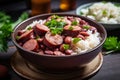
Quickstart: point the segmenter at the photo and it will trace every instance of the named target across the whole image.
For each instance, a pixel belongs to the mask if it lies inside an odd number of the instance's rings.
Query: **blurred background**
[[[0,11],[4,11],[10,14],[16,14],[13,12],[23,12],[21,11],[31,10],[31,0],[0,0]],[[60,0],[51,0],[51,8],[53,12],[57,11],[55,12],[59,11],[59,8]],[[84,3],[87,3],[95,1],[110,1],[119,2],[119,0],[77,0],[77,6],[76,7]]]

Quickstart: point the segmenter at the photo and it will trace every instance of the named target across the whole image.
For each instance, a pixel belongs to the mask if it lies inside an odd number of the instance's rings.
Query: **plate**
[[[102,53],[100,53],[96,56],[94,60],[93,60],[89,63],[83,67],[79,67],[79,66],[73,69],[68,70],[70,71],[62,70],[62,73],[60,73],[56,71],[57,72],[53,71],[49,71],[35,68],[35,67],[25,61],[20,55],[18,51],[16,51],[12,57],[11,60],[11,66],[12,68],[16,73],[24,78],[31,80],[79,80],[87,78],[92,76],[99,71],[101,67],[103,62],[103,58]]]
[[[111,24],[103,23],[97,22],[101,24],[105,27],[106,30],[111,30],[120,29],[120,23],[118,24]],[[84,9],[89,7],[95,3],[100,3],[98,2],[90,2],[92,3],[87,3],[79,6],[76,10],[76,14],[79,15],[80,15],[81,8],[82,9]],[[120,3],[119,3],[114,2],[116,3],[112,2],[113,4],[120,5]]]

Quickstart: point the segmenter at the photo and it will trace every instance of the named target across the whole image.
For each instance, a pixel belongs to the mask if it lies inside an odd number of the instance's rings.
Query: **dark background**
[[[0,0],[0,11],[4,11],[10,14],[11,16],[12,14],[12,13],[16,12],[17,15],[18,13],[19,11],[19,13],[23,11],[30,10],[31,8],[30,4],[31,6],[31,0]],[[77,0],[77,7],[81,5],[82,4],[91,2],[95,1],[93,2],[100,1],[109,1],[120,2],[119,0]],[[57,11],[58,13],[59,9],[59,6],[60,0],[51,0],[51,7],[54,13],[55,12]]]

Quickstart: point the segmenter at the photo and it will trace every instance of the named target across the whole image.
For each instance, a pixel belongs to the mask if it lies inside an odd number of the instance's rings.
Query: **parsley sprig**
[[[63,30],[63,28],[66,23],[62,21],[58,21],[57,22],[56,17],[54,18],[53,18],[49,21],[48,21],[44,24],[49,27],[52,34],[61,34]],[[58,18],[58,15],[57,17]],[[60,17],[59,16],[59,18],[60,18]]]
[[[118,37],[112,36],[109,37],[108,36],[103,46],[103,50],[104,49],[108,52],[103,53],[105,54],[108,54],[116,51],[120,51],[120,40],[118,40]]]
[[[28,18],[28,13],[24,12],[25,13],[21,13],[23,14],[18,18],[19,19],[14,22],[12,20],[11,16],[8,15],[4,12],[0,12],[0,52],[6,52],[8,48],[8,44],[6,43],[8,43],[8,39],[10,39],[11,34],[15,26],[19,23],[27,18]]]

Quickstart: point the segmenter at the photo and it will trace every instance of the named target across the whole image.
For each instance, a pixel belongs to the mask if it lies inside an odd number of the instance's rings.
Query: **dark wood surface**
[[[103,64],[100,70],[93,76],[88,80],[120,80],[120,52],[115,52],[117,53],[113,53],[108,55],[104,55],[103,60]],[[31,8],[27,5],[26,6],[26,2],[21,1],[21,3],[17,3],[19,2],[16,3],[23,6],[18,6],[14,9],[6,7],[7,6],[2,5],[2,7],[0,7],[0,10],[9,11],[7,12],[15,18],[18,16],[19,16],[20,13],[29,9]],[[23,78],[15,73],[12,69],[10,65],[10,58],[12,57],[8,57],[6,58],[0,58],[0,64],[2,64],[8,67],[9,71],[8,76],[5,76],[7,77],[3,79],[7,80],[27,80]],[[51,7],[53,12],[62,12],[59,9],[59,0],[52,0],[52,4]],[[120,38],[119,33],[120,35],[120,29],[116,29],[118,30],[107,31],[109,37],[110,36],[116,36]],[[92,1],[96,1],[94,0],[77,0],[77,7],[81,5],[82,4],[87,3]],[[70,11],[65,12],[63,13],[68,13],[75,14],[75,10]],[[11,50],[7,53],[12,53],[16,50],[12,49],[14,50]],[[16,13],[14,16],[12,12],[16,12]],[[0,79],[0,80],[4,80],[2,79]],[[4,8],[5,7],[7,8]]]

